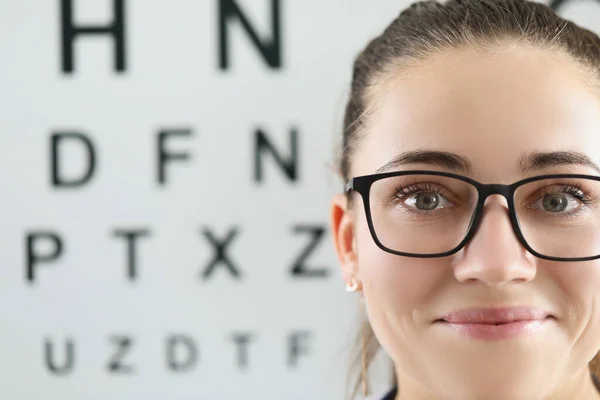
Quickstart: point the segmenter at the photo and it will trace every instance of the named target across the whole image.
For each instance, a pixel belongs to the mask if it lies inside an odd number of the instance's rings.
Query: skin
[[[378,248],[368,230],[362,199],[354,192],[354,206],[349,208],[343,193],[334,197],[330,208],[330,222],[336,251],[346,284],[354,277],[359,281],[358,294],[364,297],[367,314],[378,340],[394,362],[399,385],[398,400],[447,399],[475,400],[600,399],[590,377],[588,363],[600,349],[600,260],[573,263],[542,260],[533,256],[520,244],[511,227],[506,202],[502,196],[491,196],[486,200],[482,223],[474,238],[458,253],[444,258],[415,258],[393,255]],[[369,101],[374,111],[367,116],[365,137],[360,141],[351,157],[350,177],[373,173],[399,153],[409,150],[437,150],[457,153],[469,159],[473,166],[472,174],[463,174],[483,183],[511,183],[526,177],[554,173],[600,174],[584,165],[562,165],[526,173],[521,172],[518,161],[522,155],[534,152],[578,151],[600,165],[600,97],[590,83],[590,75],[564,55],[523,45],[507,44],[491,50],[455,49],[439,52],[420,62],[392,73],[373,89]],[[483,306],[493,307],[518,305],[534,306],[550,310],[555,317],[542,333],[511,340],[478,341],[432,324],[433,319],[458,308]],[[407,164],[394,170],[422,169],[453,172],[439,165]]]

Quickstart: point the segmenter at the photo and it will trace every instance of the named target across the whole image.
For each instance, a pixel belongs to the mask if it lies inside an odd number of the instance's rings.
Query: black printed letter
[[[121,73],[125,70],[125,21],[124,0],[114,0],[113,4],[114,12],[114,18],[112,24],[105,26],[76,26],[73,21],[73,0],[61,0],[62,55],[62,71],[65,73],[73,73],[73,53],[74,41],[78,35],[82,35],[86,34],[91,35],[112,35],[114,39],[115,57],[115,70]]]
[[[147,229],[131,230],[121,230],[117,229],[113,231],[113,236],[120,237],[124,237],[127,241],[127,260],[128,276],[129,280],[133,281],[137,277],[136,258],[136,248],[135,246],[137,237],[142,236],[149,236],[151,232]]]
[[[265,152],[269,152],[287,176],[290,181],[297,181],[298,177],[298,145],[297,130],[293,127],[290,132],[290,144],[291,146],[290,155],[287,161],[284,160],[275,149],[261,129],[256,130],[255,143],[255,162],[254,166],[255,176],[254,178],[257,183],[263,182],[262,160],[261,153]]]
[[[163,130],[159,132],[158,141],[158,178],[159,184],[164,185],[166,181],[165,174],[165,165],[167,161],[176,160],[189,160],[189,153],[168,153],[165,149],[165,145],[166,139],[170,136],[191,136],[191,129],[173,129],[171,130]]]
[[[292,266],[292,275],[296,276],[311,277],[326,277],[330,271],[324,268],[320,269],[314,269],[308,270],[304,262],[315,248],[319,242],[323,237],[325,230],[322,226],[295,226],[293,230],[297,233],[307,232],[312,235],[312,241],[310,241],[294,262]]]
[[[244,14],[234,0],[219,0],[219,32],[220,70],[227,70],[229,67],[229,51],[228,20],[238,19],[247,34],[252,42],[259,51],[262,57],[271,69],[280,69],[282,64],[281,59],[281,48],[280,9],[279,0],[271,0],[271,26],[272,36],[271,40],[266,40],[262,42]]]
[[[213,258],[203,272],[203,278],[209,277],[212,273],[217,265],[221,263],[227,267],[232,275],[237,278],[240,278],[240,273],[232,262],[228,257],[226,253],[227,247],[236,236],[238,232],[238,228],[235,227],[230,230],[225,239],[219,240],[213,235],[211,231],[205,228],[201,231],[212,245],[215,252]]]
[[[197,363],[197,349],[192,338],[185,335],[174,335],[169,338],[167,342],[167,364],[170,370],[175,372],[179,372],[191,369]],[[187,350],[187,358],[183,361],[178,361],[175,353],[177,344],[183,345]]]
[[[241,369],[246,369],[248,364],[248,357],[247,344],[251,339],[253,335],[246,333],[239,334],[233,334],[233,338],[238,346],[238,355],[237,359],[238,363],[238,367]]]
[[[95,168],[96,157],[93,144],[85,135],[77,132],[63,132],[59,133],[51,134],[51,178],[52,186],[57,187],[80,187],[87,183],[93,175]],[[80,173],[80,177],[68,180],[61,176],[59,165],[59,145],[65,142],[66,139],[77,142],[84,146],[84,150],[87,150],[87,169]]]
[[[45,360],[47,368],[55,375],[65,375],[71,372],[73,368],[74,364],[74,345],[72,339],[68,339],[66,345],[66,360],[63,366],[59,367],[55,365],[54,358],[53,345],[49,339],[46,339],[45,344]]]
[[[117,373],[128,374],[133,372],[133,367],[120,364],[125,355],[129,347],[133,344],[131,338],[123,336],[113,336],[109,339],[118,345],[118,350],[110,360],[108,366],[109,371]]]
[[[55,232],[44,232],[38,231],[36,232],[32,232],[26,235],[26,252],[27,250],[26,258],[27,262],[26,269],[26,280],[30,283],[35,280],[34,268],[38,263],[49,262],[57,260],[61,254],[63,249],[63,244],[61,238]],[[46,239],[52,243],[52,251],[47,254],[37,254],[34,247],[39,238],[40,241]]]
[[[289,335],[288,340],[288,347],[289,351],[288,356],[288,367],[296,367],[298,363],[298,359],[301,354],[305,354],[309,353],[303,339],[307,339],[307,337],[311,336],[311,332],[307,331],[296,331]]]

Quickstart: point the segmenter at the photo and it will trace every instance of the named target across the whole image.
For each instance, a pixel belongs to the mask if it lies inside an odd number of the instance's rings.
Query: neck
[[[566,382],[558,387],[551,393],[538,400],[571,400],[575,399],[582,400],[600,400],[600,379],[593,376],[587,366],[574,375]],[[397,374],[397,381],[405,384],[399,383],[395,400],[438,400],[445,399],[438,394],[425,390],[417,383],[407,376],[402,374]]]

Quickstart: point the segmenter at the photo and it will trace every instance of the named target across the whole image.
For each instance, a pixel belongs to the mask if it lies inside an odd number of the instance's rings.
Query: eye
[[[573,196],[569,194],[565,193],[550,193],[546,194],[538,200],[532,204],[532,208],[544,211],[553,213],[570,212],[576,209],[581,205],[580,201]]]
[[[443,196],[438,193],[422,192],[423,193],[418,193],[407,198],[404,203],[411,206],[415,206],[418,210],[425,211],[429,211],[434,210],[437,208],[442,208],[450,204],[448,200]]]

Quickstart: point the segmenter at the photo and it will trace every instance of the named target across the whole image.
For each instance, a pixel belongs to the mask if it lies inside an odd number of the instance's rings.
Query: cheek
[[[382,346],[393,354],[393,349],[404,346],[403,342],[412,343],[418,339],[420,331],[425,328],[431,312],[431,307],[445,282],[451,278],[452,270],[447,260],[404,257],[388,253],[378,247],[372,238],[365,221],[356,232],[359,278],[362,282],[364,296],[367,306],[370,321]]]
[[[358,278],[362,281],[365,297],[376,298],[384,303],[380,305],[385,308],[389,307],[412,310],[416,308],[422,308],[435,293],[436,289],[442,284],[444,279],[452,278],[452,270],[448,260],[441,258],[419,258],[398,256],[387,252],[379,248],[371,235],[365,218],[363,214],[357,221],[355,234],[358,265]]]
[[[557,291],[557,305],[564,305],[559,310],[562,314],[562,318],[567,327],[570,339],[581,342],[589,341],[600,344],[600,261],[595,260],[590,262],[560,264],[548,267]]]
[[[417,269],[409,267],[412,259],[388,253],[378,247],[370,234],[366,220],[363,215],[356,229],[356,246],[358,261],[358,275],[363,284],[363,289],[366,300],[372,303],[382,303],[372,308],[393,308],[400,312],[404,308],[408,309],[415,300],[415,295],[411,288],[418,286],[419,275]]]

